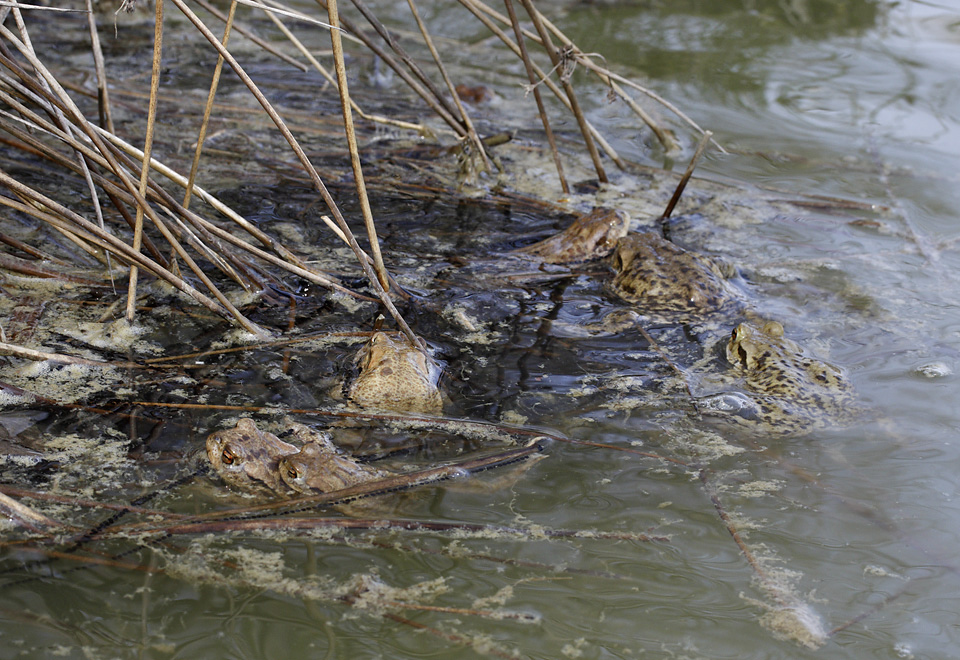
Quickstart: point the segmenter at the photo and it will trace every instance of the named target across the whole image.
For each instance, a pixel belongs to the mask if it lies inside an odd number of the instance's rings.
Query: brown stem
[[[599,182],[604,183],[608,182],[605,172],[585,118],[579,104],[574,88],[566,77],[561,74],[560,79],[565,92],[570,102],[570,106],[580,128],[586,146],[598,176]],[[520,0],[534,24],[541,38],[542,45],[550,58],[554,68],[559,69],[562,63],[559,55],[551,40],[550,36],[542,22],[540,14],[533,5],[531,0]]]

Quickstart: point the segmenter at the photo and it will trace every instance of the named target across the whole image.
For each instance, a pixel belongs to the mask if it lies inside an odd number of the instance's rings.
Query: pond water
[[[82,551],[104,564],[55,558],[15,544],[16,531],[5,532],[0,628],[5,657],[150,658],[375,657],[668,658],[936,658],[953,656],[960,641],[960,599],[957,370],[960,366],[960,226],[955,209],[960,200],[960,3],[695,0],[609,4],[539,3],[581,48],[673,101],[729,151],[709,150],[668,227],[675,241],[734,267],[752,314],[779,321],[808,354],[840,366],[857,393],[858,422],[782,437],[774,429],[748,430],[698,416],[694,398],[732,390],[722,346],[736,319],[698,324],[649,321],[616,334],[590,330],[612,309],[626,306],[608,291],[605,267],[586,265],[561,279],[485,279],[475,257],[531,242],[567,225],[570,216],[450,194],[382,194],[375,209],[389,265],[422,300],[404,311],[448,367],[446,413],[488,423],[527,424],[557,432],[543,459],[509,481],[492,471],[471,478],[488,489],[430,488],[391,517],[450,526],[444,530],[273,530],[155,534],[143,549],[127,537],[86,544]],[[188,475],[206,434],[233,421],[235,411],[153,411],[149,403],[186,403],[328,409],[328,394],[357,347],[353,337],[213,356],[203,366],[154,386],[120,373],[90,387],[89,402],[142,401],[110,410],[143,415],[138,419],[45,407],[7,411],[8,429],[37,423],[37,443],[59,461],[43,468],[8,459],[4,482],[120,504],[162,488],[150,508],[191,514],[245,505],[212,476],[170,487],[170,480]],[[548,161],[535,142],[533,105],[515,82],[522,68],[494,52],[481,28],[453,3],[437,3],[422,12],[439,35],[468,42],[458,76],[497,92],[489,107],[478,109],[482,130],[523,127],[527,132],[502,151],[507,185],[552,203],[562,199]],[[649,230],[677,179],[639,166],[683,170],[697,140],[677,124],[682,151],[665,154],[622,104],[608,102],[604,87],[575,74],[589,116],[637,168],[626,174],[609,167],[611,186],[567,198],[580,211],[598,202],[626,209],[636,230]],[[329,260],[335,241],[301,215],[316,197],[294,171],[263,158],[249,163],[244,185],[221,183],[218,191],[266,229],[296,242],[312,259]],[[140,354],[154,345],[173,355],[236,340],[223,322],[166,320],[159,313],[148,318]],[[377,310],[369,305],[350,308],[302,285],[296,321],[300,333],[369,329]],[[594,178],[576,146],[575,123],[559,121],[572,182]],[[424,447],[403,460],[425,466],[478,445],[471,440]],[[92,527],[111,514],[37,503],[45,514]],[[286,73],[270,88],[291,106],[304,101],[305,77]],[[150,25],[133,23],[126,43],[107,45],[109,52],[146,53]],[[258,320],[282,328],[288,311],[286,300],[260,306]],[[45,374],[6,367],[0,379],[28,389]],[[391,3],[377,13],[410,30],[403,3]],[[204,90],[205,84],[173,68],[169,83]],[[77,339],[99,310],[61,333]],[[183,38],[174,57],[189,62],[194,44]],[[371,150],[400,160],[400,154],[371,141]],[[411,435],[401,424],[376,436]],[[247,148],[265,149],[251,129]],[[322,426],[328,419],[303,414],[298,418]],[[355,214],[346,187],[337,193]]]

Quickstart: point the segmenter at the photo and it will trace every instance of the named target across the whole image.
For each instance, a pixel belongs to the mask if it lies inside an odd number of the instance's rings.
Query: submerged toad
[[[726,347],[726,358],[741,371],[744,386],[752,395],[747,401],[726,395],[708,397],[704,400],[712,412],[720,413],[734,421],[782,434],[795,434],[818,428],[848,423],[860,415],[851,386],[840,369],[828,363],[807,356],[798,344],[785,337],[782,324],[769,320],[761,326],[743,322],[735,328]]]
[[[355,361],[359,373],[345,388],[346,397],[359,407],[402,412],[420,412],[430,414],[441,413],[443,402],[438,385],[441,372],[440,367],[402,336],[376,332],[358,354]]]
[[[306,494],[325,493],[350,487],[358,484],[387,478],[393,474],[360,463],[342,452],[325,436],[319,436],[310,442],[306,443],[298,453],[285,456],[279,462],[280,476],[289,487],[298,492]]]
[[[275,435],[260,430],[251,419],[243,418],[235,428],[213,433],[206,439],[208,456],[216,472],[231,486],[260,495],[294,497],[300,494],[313,496],[376,482],[367,491],[376,490],[377,494],[353,492],[335,507],[348,514],[382,512],[386,502],[397,502],[383,494],[464,476],[473,472],[506,465],[527,468],[541,458],[543,438],[534,438],[525,447],[503,449],[500,453],[477,458],[467,458],[458,462],[410,472],[392,472],[361,463],[337,448],[328,435],[287,419],[282,423],[289,428],[283,435],[293,437],[302,444],[302,448],[282,441]]]
[[[235,428],[214,432],[206,438],[206,448],[208,457],[215,471],[230,485],[241,490],[270,495],[292,494],[291,489],[281,480],[278,469],[280,458],[299,452],[298,447],[279,439],[276,435],[260,430],[250,418],[241,418]]]
[[[604,258],[614,250],[618,240],[627,235],[629,227],[629,218],[622,212],[604,208],[598,208],[576,219],[566,230],[534,244],[514,250],[514,254],[519,254],[537,258],[549,264],[571,264]]]
[[[214,469],[230,486],[260,495],[292,496],[298,493],[327,492],[386,477],[389,473],[361,464],[341,452],[327,435],[288,419],[283,421],[288,430],[282,435],[291,437],[300,443],[302,447],[281,440],[278,436],[262,430],[250,418],[241,418],[235,428],[216,432],[209,435],[206,441],[207,454]]]
[[[722,310],[735,311],[743,306],[742,297],[726,280],[718,267],[711,260],[683,249],[653,233],[640,233],[627,236],[619,241],[611,262],[616,274],[609,286],[613,293],[628,302],[637,304],[640,312],[645,315],[680,320],[715,313]]]

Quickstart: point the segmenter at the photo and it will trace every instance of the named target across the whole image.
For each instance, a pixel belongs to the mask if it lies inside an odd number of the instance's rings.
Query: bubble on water
[[[931,362],[915,367],[914,373],[921,376],[932,379],[945,377],[953,374],[952,367],[942,362]]]

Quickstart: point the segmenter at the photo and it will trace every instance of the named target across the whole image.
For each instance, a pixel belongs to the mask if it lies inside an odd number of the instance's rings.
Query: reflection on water
[[[956,373],[958,361],[956,157],[960,9],[918,4],[729,1],[571,7],[561,22],[581,45],[638,72],[736,150],[710,158],[703,170],[740,181],[737,186],[697,183],[684,198],[670,228],[675,241],[728,263],[760,316],[777,319],[807,353],[841,366],[870,413],[855,425],[784,438],[707,423],[697,415],[694,395],[731,389],[720,327],[662,322],[604,333],[604,316],[622,304],[608,291],[604,267],[585,266],[557,278],[479,280],[462,260],[531,242],[568,222],[502,206],[410,196],[377,209],[386,251],[403,281],[423,296],[413,321],[448,364],[448,413],[483,421],[539,425],[565,434],[522,478],[492,490],[432,488],[403,517],[449,529],[357,531],[318,523],[314,529],[155,534],[143,550],[127,538],[83,543],[84,564],[69,559],[33,564],[42,554],[5,547],[1,633],[12,656],[121,657],[632,657],[947,657],[957,645],[958,542]],[[190,453],[233,413],[192,413],[174,418],[146,407],[139,421],[51,409],[5,415],[12,437],[39,420],[41,434],[28,435],[49,460],[9,459],[5,482],[125,504],[191,470]],[[358,340],[344,338],[214,357],[160,385],[140,385],[135,398],[172,402],[323,407]],[[312,197],[276,176],[265,161],[251,162],[251,179],[235,199],[265,227],[296,241],[311,258],[327,259],[333,242],[299,216]],[[167,515],[239,506],[214,478],[198,478],[137,504]],[[616,176],[610,198],[646,227],[669,195],[673,178]],[[374,309],[351,309],[316,295],[299,301],[297,324],[303,332],[368,328]],[[223,327],[202,319],[178,324],[173,339],[161,323],[140,347],[212,346],[223,338]],[[88,530],[109,515],[48,502],[42,511]],[[620,131],[625,120],[597,88],[590,115]],[[130,376],[113,372],[88,385],[88,396],[118,390]],[[284,325],[289,303],[262,304],[260,322]],[[637,161],[657,158],[621,135],[618,148]],[[545,165],[505,151],[506,166],[529,172]],[[400,460],[428,463],[444,452],[420,446]],[[820,193],[863,203],[847,205],[800,196]],[[21,387],[52,375],[23,371]],[[507,108],[519,89],[499,84]]]

